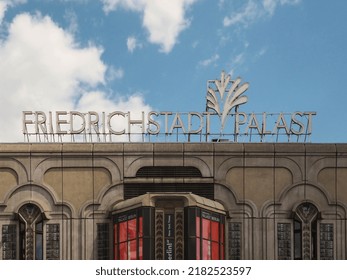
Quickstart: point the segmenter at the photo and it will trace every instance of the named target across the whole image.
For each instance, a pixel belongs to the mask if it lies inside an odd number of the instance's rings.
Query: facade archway
[[[0,259],[7,260],[13,259],[34,260],[49,259],[58,260],[71,258],[71,252],[68,247],[62,246],[63,243],[70,244],[72,239],[66,234],[71,228],[71,219],[72,208],[68,204],[57,201],[55,194],[47,187],[36,184],[25,184],[15,188],[5,196],[5,205],[2,217],[0,221],[0,229],[2,245],[2,252]]]
[[[311,184],[295,184],[286,188],[280,196],[280,201],[275,203],[269,203],[264,209],[263,214],[267,221],[266,225],[267,231],[267,249],[266,251],[268,258],[284,260],[299,259],[308,260],[317,259],[321,260],[325,259],[330,260],[335,259],[339,259],[344,252],[344,248],[335,245],[344,242],[339,233],[344,231],[344,224],[343,220],[345,216],[344,208],[340,204],[331,202],[325,192],[321,190],[319,186]],[[298,199],[299,193],[302,198]]]

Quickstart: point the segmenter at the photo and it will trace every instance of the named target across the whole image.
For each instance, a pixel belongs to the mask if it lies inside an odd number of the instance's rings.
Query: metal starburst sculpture
[[[220,118],[221,124],[221,132],[223,131],[227,117],[232,109],[238,106],[247,102],[249,98],[246,96],[240,96],[248,89],[249,85],[247,82],[241,85],[241,78],[236,78],[235,80],[231,80],[231,75],[225,75],[225,71],[222,71],[220,80],[209,81],[207,92],[207,108],[214,110]]]

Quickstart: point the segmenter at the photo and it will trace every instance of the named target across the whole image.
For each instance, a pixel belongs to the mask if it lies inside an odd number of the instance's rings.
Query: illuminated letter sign
[[[248,98],[245,94],[249,87],[249,83],[242,83],[240,78],[233,79],[223,71],[219,79],[209,80],[207,84],[206,103],[206,110],[202,112],[185,112],[159,111],[141,112],[137,115],[133,112],[125,112],[117,110],[110,112],[100,112],[90,111],[86,112],[68,111],[45,112],[41,111],[22,111],[22,123],[25,140],[30,141],[34,139],[47,142],[64,141],[70,136],[70,141],[110,142],[129,141],[167,141],[171,142],[182,141],[194,142],[211,141],[258,142],[298,141],[306,142],[312,133],[312,119],[316,112],[273,113],[249,113],[240,111],[240,106],[248,102]]]

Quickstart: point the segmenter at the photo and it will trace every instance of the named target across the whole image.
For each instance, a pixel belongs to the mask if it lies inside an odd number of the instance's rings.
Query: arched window
[[[277,237],[278,249],[277,258],[281,260],[287,260],[291,259],[300,260],[313,260],[317,259],[324,260],[331,260],[335,258],[334,245],[334,224],[327,219],[322,219],[321,215],[316,206],[311,203],[306,202],[299,205],[295,210],[292,217],[293,218],[292,223],[289,221],[277,223]]]
[[[16,215],[16,221],[11,221],[11,223],[2,225],[0,235],[1,233],[0,240],[2,240],[2,259],[5,260],[15,259],[26,260],[40,260],[44,259],[51,260],[60,260],[60,241],[60,224],[48,221],[47,218],[37,205],[30,203],[21,206]]]
[[[29,203],[24,205],[20,208],[18,212],[19,218],[19,258],[25,260],[43,260],[43,221],[42,214],[39,208],[35,204]]]
[[[317,225],[318,209],[311,203],[306,202],[299,205],[295,211],[294,220],[294,259],[312,260],[317,259]]]

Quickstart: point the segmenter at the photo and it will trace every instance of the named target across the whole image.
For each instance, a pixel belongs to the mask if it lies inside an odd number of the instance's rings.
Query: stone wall
[[[347,159],[347,144],[281,144],[199,143],[99,143],[95,144],[69,143],[40,144],[0,144],[0,229],[3,225],[16,224],[16,215],[21,207],[28,202],[37,205],[45,216],[44,224],[60,224],[60,259],[96,259],[96,235],[98,223],[111,223],[110,213],[115,205],[123,200],[124,187],[128,184],[150,184],[162,186],[164,191],[167,184],[187,185],[191,184],[214,185],[214,199],[223,205],[227,214],[226,237],[230,232],[237,231],[240,235],[239,239],[228,237],[226,257],[234,256],[231,251],[240,246],[239,257],[243,259],[281,259],[283,241],[291,248],[286,253],[290,258],[294,258],[293,247],[293,221],[301,203],[309,203],[318,209],[317,224],[317,242],[323,249],[317,253],[319,258],[325,254],[322,245],[333,246],[333,259],[346,259]],[[152,177],[140,178],[136,176],[137,171],[144,166],[176,166],[196,167],[200,172],[202,177]],[[333,228],[333,237],[324,244],[325,228]]]

